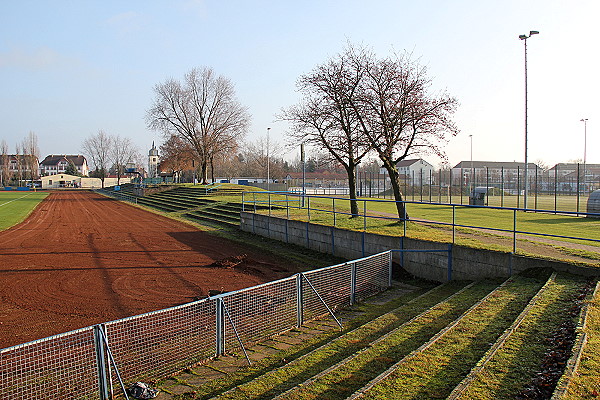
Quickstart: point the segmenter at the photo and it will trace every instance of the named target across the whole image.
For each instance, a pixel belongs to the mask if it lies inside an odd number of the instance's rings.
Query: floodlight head
[[[539,31],[530,31],[530,37],[532,35],[539,34]]]
[[[587,120],[589,119],[585,118],[580,120],[582,122],[588,121]]]
[[[523,40],[528,38],[527,37],[527,36],[523,34],[524,35],[519,35],[519,39]]]

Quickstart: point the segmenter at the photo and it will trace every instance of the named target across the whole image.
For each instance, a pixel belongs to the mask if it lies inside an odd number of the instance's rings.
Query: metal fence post
[[[517,222],[516,215],[516,209],[514,209],[513,212],[513,253],[517,252],[516,251],[516,231],[517,227],[516,226]]]
[[[297,306],[297,327],[301,327],[303,324],[303,300],[302,279],[302,275],[303,274],[300,273],[296,274],[296,284]]]
[[[100,400],[108,400],[110,397],[108,385],[107,370],[106,358],[104,341],[103,341],[100,330],[103,330],[104,328],[101,323],[98,325],[94,325],[93,329],[94,335],[94,342],[95,350],[97,361],[97,372]]]
[[[355,304],[356,300],[356,282],[357,278],[356,263],[354,262],[352,263],[351,264],[351,272],[350,293],[350,305],[351,305]]]
[[[216,320],[215,324],[216,338],[216,357],[223,355],[225,350],[224,347],[224,320],[223,301],[221,297],[216,300],[216,314],[215,316]]]
[[[388,287],[391,287],[392,285],[393,264],[392,255],[392,251],[390,250],[388,250],[389,260],[389,268],[388,283]]]
[[[332,255],[335,255],[335,228],[333,227],[331,227],[331,241],[332,251]]]
[[[455,205],[452,205],[452,243],[455,243],[455,227],[456,229],[455,220]]]
[[[363,200],[363,231],[367,232],[366,231],[367,227],[367,219],[366,200]]]
[[[453,265],[452,264],[453,257],[452,256],[453,245],[452,244],[448,244],[448,257],[447,261],[448,263],[447,280],[450,281],[452,280]]]

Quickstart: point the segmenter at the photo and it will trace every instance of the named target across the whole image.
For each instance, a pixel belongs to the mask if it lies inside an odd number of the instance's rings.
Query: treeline
[[[22,141],[17,143],[15,147],[15,152],[10,152],[7,142],[3,139],[0,142],[0,186],[19,185],[26,181],[32,181],[38,178],[38,170],[40,153],[37,136],[34,132],[30,132]]]

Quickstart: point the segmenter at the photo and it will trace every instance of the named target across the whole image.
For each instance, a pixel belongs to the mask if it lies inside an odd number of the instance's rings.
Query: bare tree
[[[104,181],[107,175],[108,170],[110,166],[113,147],[114,139],[103,131],[99,130],[97,134],[91,136],[85,139],[82,145],[82,149],[84,153],[91,160],[94,167],[96,176],[101,179],[102,184],[102,188],[104,188]]]
[[[359,88],[366,72],[363,65],[353,62],[352,48],[348,48],[345,52],[318,66],[311,73],[301,76],[298,82],[298,87],[304,98],[300,104],[289,108],[283,112],[282,119],[291,121],[293,129],[290,135],[294,141],[303,141],[316,146],[329,152],[333,158],[343,166],[348,176],[349,194],[352,216],[358,216],[358,207],[356,199],[356,167],[370,150],[370,144],[362,133],[360,124],[353,104],[357,104],[359,100],[356,96],[360,93]]]
[[[115,172],[117,176],[117,184],[120,184],[121,177],[125,172],[126,164],[134,159],[139,158],[136,154],[140,151],[129,138],[123,138],[118,135],[111,138],[112,144],[111,158],[115,168]]]
[[[161,169],[169,170],[173,173],[181,176],[182,172],[187,169],[192,169],[193,150],[187,141],[182,140],[178,135],[172,135],[167,141],[160,146],[160,161]]]
[[[37,170],[39,163],[39,159],[40,151],[38,146],[38,142],[37,135],[33,132],[30,131],[26,138],[23,141],[21,145],[23,167],[25,180],[27,177],[27,173],[29,173],[29,179],[33,180],[37,178]]]
[[[550,168],[550,166],[542,159],[537,159],[534,164],[542,171],[548,171]]]
[[[185,75],[183,83],[171,79],[154,87],[155,97],[153,106],[147,111],[147,123],[150,128],[162,131],[165,136],[169,137],[174,134],[188,142],[193,149],[200,165],[201,182],[207,184],[207,173],[209,164],[216,154],[241,139],[246,132],[249,122],[249,116],[246,108],[237,101],[231,81],[223,77],[217,77],[211,68],[193,69]]]
[[[444,92],[436,95],[430,93],[431,79],[427,76],[426,69],[407,54],[393,56],[379,59],[371,52],[359,49],[350,51],[355,69],[366,71],[360,84],[357,96],[349,100],[355,112],[363,134],[378,155],[389,175],[400,219],[407,216],[400,187],[400,177],[397,167],[398,162],[416,153],[433,153],[441,158],[445,157],[442,147],[446,142],[447,135],[456,135],[458,130],[452,119],[458,104],[457,100]]]
[[[11,172],[9,168],[9,163],[10,161],[8,151],[9,148],[7,143],[3,138],[0,142],[0,186],[5,186],[10,180],[11,176]]]

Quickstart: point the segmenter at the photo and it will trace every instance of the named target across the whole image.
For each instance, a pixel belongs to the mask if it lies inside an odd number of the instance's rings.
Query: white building
[[[67,174],[56,174],[54,175],[48,175],[40,178],[42,190],[43,189],[78,188],[97,189],[102,187],[102,182],[100,178],[81,177]],[[118,179],[113,177],[109,178],[108,177],[104,179],[104,187],[108,187],[117,185]],[[124,177],[121,177],[120,184],[130,183],[132,179]]]
[[[429,178],[433,176],[434,166],[420,158],[418,159],[407,159],[399,161],[396,165],[401,179],[410,182],[414,185],[428,185],[432,182]],[[387,175],[387,171],[385,168],[381,168],[379,173]]]
[[[39,173],[41,176],[46,175],[53,175],[62,173],[64,174],[69,164],[73,164],[80,175],[87,176],[89,172],[88,164],[86,158],[82,155],[52,155],[47,156],[39,165]]]
[[[152,147],[149,151],[148,156],[148,177],[150,178],[154,178],[158,176],[158,172],[159,154],[157,149],[156,149],[154,141],[153,142]]]

